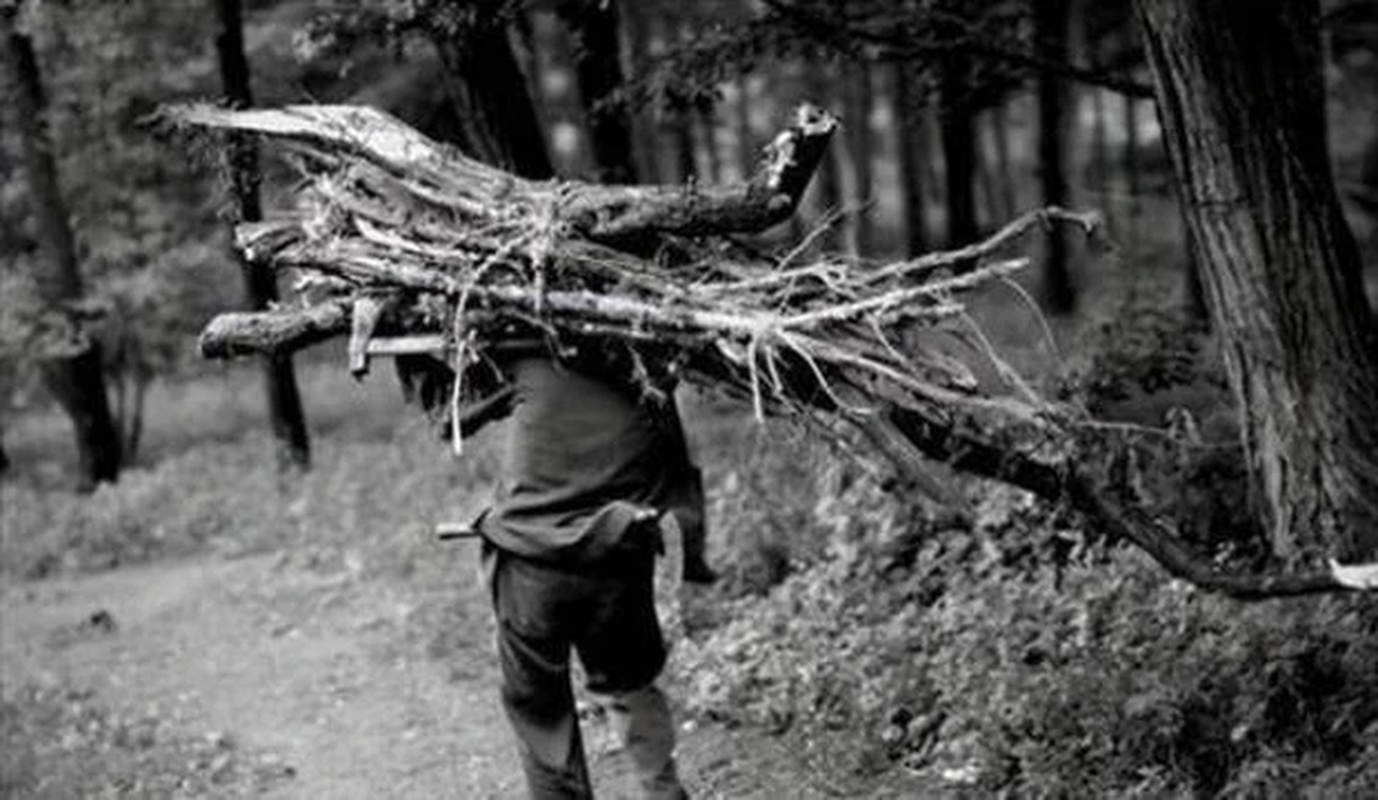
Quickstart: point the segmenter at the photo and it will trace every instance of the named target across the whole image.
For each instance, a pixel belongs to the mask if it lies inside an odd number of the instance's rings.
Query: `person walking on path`
[[[702,557],[703,513],[698,471],[691,464],[672,394],[649,391],[603,353],[558,360],[538,351],[510,360],[507,368],[513,389],[510,427],[503,484],[491,509],[477,520],[496,618],[503,707],[515,733],[528,788],[533,798],[588,798],[592,793],[571,683],[570,655],[577,652],[587,677],[586,686],[605,709],[647,798],[686,798],[673,757],[675,734],[668,702],[656,683],[668,653],[655,612],[653,588],[654,563],[666,524],[678,525],[686,545],[686,579],[713,578]]]

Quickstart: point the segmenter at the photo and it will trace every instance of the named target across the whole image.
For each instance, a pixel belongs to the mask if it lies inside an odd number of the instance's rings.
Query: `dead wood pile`
[[[236,228],[236,244],[249,259],[296,271],[299,300],[268,312],[222,314],[207,325],[200,342],[207,357],[285,353],[334,336],[350,335],[350,370],[363,373],[370,354],[437,352],[459,377],[447,391],[456,443],[466,376],[482,374],[493,351],[514,338],[540,340],[557,355],[589,347],[617,352],[648,393],[679,379],[747,399],[758,416],[790,412],[828,427],[857,429],[914,480],[924,482],[923,459],[934,459],[1074,505],[1098,525],[1141,546],[1174,573],[1208,588],[1248,597],[1335,589],[1331,576],[1234,576],[1217,574],[1154,523],[1107,501],[1077,466],[1078,416],[1037,396],[989,350],[961,303],[964,293],[1003,280],[1026,265],[1028,259],[997,257],[1003,247],[1027,231],[1066,221],[1091,231],[1095,217],[1051,208],[1028,214],[976,245],[879,266],[803,257],[805,246],[780,256],[762,255],[732,240],[729,234],[758,232],[791,216],[838,122],[809,106],[770,144],[751,180],[734,186],[604,186],[562,181],[532,182],[476,162],[382,113],[361,107],[309,106],[243,111],[196,105],[170,112],[177,124],[260,134],[281,146],[303,175],[297,210]],[[978,343],[973,355],[1004,378],[994,391],[977,380],[973,369],[939,344],[945,331]]]

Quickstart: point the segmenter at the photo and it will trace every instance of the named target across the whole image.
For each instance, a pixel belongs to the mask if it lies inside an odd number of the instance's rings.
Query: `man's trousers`
[[[665,664],[666,650],[654,609],[653,582],[654,554],[648,550],[621,554],[593,567],[565,568],[518,557],[491,548],[493,600],[497,619],[503,707],[515,731],[531,795],[535,798],[588,798],[592,794],[571,686],[570,651],[577,651],[587,674],[587,686],[607,711],[648,798],[685,798],[673,761],[674,729],[666,700],[653,683]]]

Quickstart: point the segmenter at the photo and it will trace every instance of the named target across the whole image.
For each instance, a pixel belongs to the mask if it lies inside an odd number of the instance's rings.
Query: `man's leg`
[[[498,623],[498,647],[502,678],[502,704],[516,736],[530,795],[537,800],[592,797],[570,678],[570,645],[554,628],[556,610],[550,603],[560,592],[543,577],[534,573],[540,570],[502,555],[496,568],[494,600]]]
[[[667,656],[654,605],[653,584],[654,559],[650,552],[630,560],[625,569],[603,581],[586,630],[574,641],[587,675],[587,688],[607,711],[646,796],[658,800],[680,800],[687,797],[677,777],[674,759],[675,731],[666,698],[654,684]]]
[[[609,720],[624,747],[624,751],[631,762],[646,797],[658,800],[683,800],[687,795],[679,780],[673,755],[675,740],[674,724],[666,696],[652,683],[640,689],[595,696],[608,715]]]

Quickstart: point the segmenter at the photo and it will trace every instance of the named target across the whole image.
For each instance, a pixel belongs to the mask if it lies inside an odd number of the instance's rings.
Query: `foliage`
[[[754,13],[715,8],[695,21],[693,37],[672,37],[666,55],[632,84],[633,101],[670,109],[716,99],[719,85],[745,74],[792,61],[840,60],[907,63],[916,76],[933,77],[950,55],[968,57],[967,102],[977,109],[999,103],[1034,75],[1068,68],[1041,56],[1042,45],[1033,37],[1032,4],[1026,0],[962,3],[945,0],[919,0],[903,3],[881,0],[840,3],[830,0],[768,0]],[[1087,6],[1085,30],[1090,51],[1123,67],[1140,59],[1127,35],[1129,4],[1124,0]],[[920,80],[914,85],[935,92],[937,80]],[[1082,78],[1100,77],[1094,70],[1086,70]]]
[[[204,22],[210,12],[204,0],[168,6],[143,0],[118,3],[70,0],[66,2],[30,4],[26,24],[38,53],[60,183],[76,240],[88,297],[76,331],[69,317],[41,307],[32,291],[22,291],[40,256],[25,180],[6,181],[0,197],[0,217],[7,235],[4,249],[6,312],[0,324],[0,359],[20,374],[29,374],[37,359],[53,352],[53,341],[80,342],[89,334],[102,342],[116,381],[145,382],[153,372],[166,372],[182,365],[190,353],[189,341],[209,308],[222,306],[239,296],[234,281],[206,280],[202,268],[233,274],[210,177],[182,158],[168,158],[166,143],[159,141],[144,120],[162,101],[216,92],[211,29]],[[9,125],[1,141],[3,169],[19,174],[18,141]]]
[[[1249,504],[1250,488],[1232,403],[1218,356],[1201,324],[1188,318],[1183,309],[1143,298],[1129,302],[1093,336],[1092,353],[1083,372],[1070,380],[1068,391],[1082,402],[1095,419],[1124,426],[1133,447],[1106,461],[1103,473],[1116,490],[1147,506],[1154,515],[1172,520],[1183,538],[1223,559],[1235,559],[1241,569],[1260,569],[1270,550]]]
[[[739,599],[726,615],[731,621],[677,651],[676,670],[695,712],[813,737],[840,730],[871,754],[852,758],[857,769],[891,762],[1016,796],[1165,796],[1201,792],[1231,796],[1361,795],[1378,783],[1371,743],[1378,728],[1378,648],[1372,635],[1378,620],[1359,603],[1335,599],[1242,607],[1169,581],[1133,554],[1088,542],[1071,527],[1052,534],[1070,543],[1071,555],[1060,564],[1051,546],[1028,550],[1052,521],[1019,493],[983,487],[974,531],[927,530],[912,568],[898,567],[883,542],[907,535],[893,526],[908,517],[888,497],[858,493],[837,506],[843,518],[817,517],[814,525],[849,527],[859,511],[872,538],[858,542],[834,539],[829,559],[790,577],[767,596]]]
[[[293,37],[294,50],[301,61],[339,57],[367,45],[398,48],[406,36],[413,34],[462,42],[468,36],[484,33],[490,35],[515,18],[519,5],[512,0],[385,0],[381,2],[351,0],[351,2],[335,3],[314,15]]]

